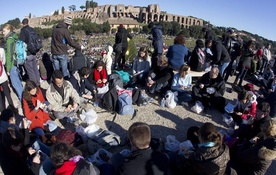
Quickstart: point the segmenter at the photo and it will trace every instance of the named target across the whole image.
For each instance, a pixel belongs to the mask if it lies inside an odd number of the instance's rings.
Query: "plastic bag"
[[[230,115],[226,114],[221,115],[223,116],[223,120],[228,126],[233,127],[234,123],[233,119]]]
[[[91,125],[90,125],[84,129],[86,136],[90,138],[94,136],[99,129],[100,129],[98,125],[93,124]]]
[[[98,151],[89,158],[88,157],[88,161],[98,166],[99,166],[105,163],[108,163],[111,157],[112,157],[112,153],[102,148],[101,147]]]
[[[195,105],[191,108],[192,111],[198,114],[204,110],[204,107],[200,101],[196,101]]]
[[[166,107],[171,108],[172,109],[176,107],[176,103],[174,99],[174,93],[173,92],[169,90],[169,91],[166,92],[165,99],[165,103]]]
[[[90,125],[96,122],[96,121],[98,117],[97,113],[92,109],[89,109],[86,113],[83,109],[82,114],[80,114],[80,116],[81,120],[85,122],[89,125]]]
[[[175,138],[176,137],[172,135],[168,135],[166,138],[165,149],[169,151],[175,152],[179,150],[179,148],[180,142]]]
[[[82,138],[84,142],[86,142],[88,138],[86,134],[85,129],[80,125],[76,127],[76,131]]]

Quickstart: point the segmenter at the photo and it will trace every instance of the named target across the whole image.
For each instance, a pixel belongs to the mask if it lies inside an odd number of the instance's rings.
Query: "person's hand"
[[[243,114],[240,112],[236,112],[237,115],[241,116]]]
[[[199,86],[202,90],[204,88],[204,84],[200,84]]]
[[[28,128],[28,123],[26,118],[22,118],[22,126],[25,130],[26,129]]]
[[[66,109],[65,108],[64,112],[71,112],[72,109],[72,105],[68,105]]]
[[[180,85],[180,88],[182,89],[186,88],[182,85]]]
[[[268,89],[268,92],[272,92],[272,89]]]
[[[251,116],[248,120],[247,123],[248,125],[252,125],[254,122],[254,117]]]
[[[102,82],[105,83],[107,82],[107,79],[103,79]]]
[[[155,83],[152,79],[151,81],[150,79],[149,84],[153,85]]]
[[[30,147],[29,146],[28,151],[29,155],[31,155],[37,152],[36,151],[34,148]]]
[[[102,83],[102,80],[100,79],[95,83],[98,84]]]
[[[76,103],[74,103],[72,109],[72,110],[76,110],[78,108],[78,104]]]
[[[33,159],[33,162],[37,164],[40,164],[41,160],[40,162],[40,156],[39,152],[37,152]]]
[[[41,104],[40,100],[37,100],[36,108],[38,108],[36,109],[40,108]]]
[[[255,142],[256,144],[259,139],[259,137],[254,137],[248,141],[253,144],[254,144]]]
[[[10,72],[7,72],[7,75],[10,76]]]
[[[91,95],[83,94],[82,97],[88,99],[92,99],[94,97]]]

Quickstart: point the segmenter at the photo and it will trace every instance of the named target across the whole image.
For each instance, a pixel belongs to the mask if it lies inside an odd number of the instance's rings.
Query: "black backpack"
[[[116,87],[114,86],[105,93],[102,98],[101,101],[102,108],[107,110],[109,112],[115,112],[117,109],[117,105],[118,97],[116,89]]]
[[[109,82],[109,89],[113,87],[117,87],[115,86],[117,85],[122,88],[123,88],[123,81],[120,75],[116,73],[114,73],[108,76],[110,77],[108,78]]]
[[[29,28],[28,30],[29,32],[29,42],[27,47],[28,51],[32,54],[35,54],[43,47],[41,38],[38,35],[33,28]]]

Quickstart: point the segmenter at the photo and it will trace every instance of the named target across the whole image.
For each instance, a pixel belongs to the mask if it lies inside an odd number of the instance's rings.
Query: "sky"
[[[230,27],[256,34],[272,41],[276,41],[276,20],[275,22],[276,14],[276,0],[270,0],[261,1],[253,0],[228,0],[230,1],[222,0],[97,0],[99,1],[93,0],[100,5],[110,4],[114,5],[118,4],[140,6],[147,6],[150,4],[159,4],[161,11],[167,11],[167,13],[185,16],[192,16],[208,21],[215,26]],[[50,13],[61,8],[63,5],[66,10],[71,5],[76,5],[77,10],[80,10],[80,6],[85,4],[86,0],[13,0],[1,2],[0,20],[0,24],[4,24],[9,20],[17,18],[21,20],[30,13],[38,17],[44,15],[50,15]]]

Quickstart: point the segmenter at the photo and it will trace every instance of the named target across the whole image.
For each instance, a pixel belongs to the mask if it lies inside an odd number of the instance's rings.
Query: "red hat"
[[[119,25],[120,28],[124,28],[124,25],[122,24]]]

